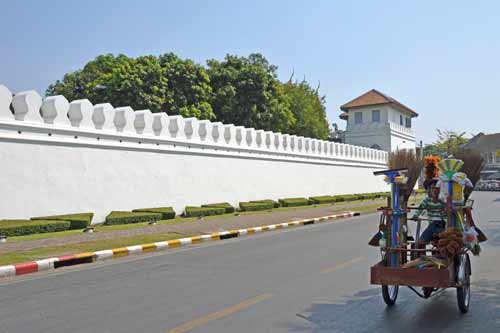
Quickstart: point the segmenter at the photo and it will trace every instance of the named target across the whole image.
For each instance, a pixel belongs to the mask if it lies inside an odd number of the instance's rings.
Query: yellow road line
[[[272,294],[266,293],[250,299],[244,301],[240,303],[235,305],[196,319],[171,329],[166,332],[169,333],[182,333],[187,332],[193,329],[207,324],[213,321],[223,318],[232,314],[238,312],[242,311],[258,303],[266,300],[272,297]]]
[[[321,273],[331,273],[341,269],[345,268],[354,264],[358,262],[362,261],[366,259],[365,257],[358,257],[344,262],[340,264],[321,270]]]

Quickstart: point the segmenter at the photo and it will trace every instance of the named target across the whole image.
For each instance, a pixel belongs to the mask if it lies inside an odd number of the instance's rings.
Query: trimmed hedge
[[[186,206],[185,211],[185,216],[188,217],[197,217],[201,216],[218,215],[224,214],[226,209],[223,207],[202,207]]]
[[[150,222],[159,220],[163,217],[161,213],[139,212],[117,211],[113,211],[107,215],[105,220],[104,225],[110,225],[127,224],[145,222]]]
[[[244,211],[255,211],[268,210],[274,208],[275,205],[274,202],[240,202],[239,205],[241,210]]]
[[[4,235],[8,237],[25,235],[43,233],[64,231],[69,229],[71,224],[69,221],[51,220],[0,220],[0,234]]]
[[[335,200],[335,202],[343,202],[344,200],[344,199],[343,195],[334,195],[333,197]]]
[[[153,213],[157,213],[161,214],[161,219],[171,219],[175,218],[176,214],[172,207],[160,207],[156,208],[145,208],[135,209],[131,212]]]
[[[378,197],[378,194],[376,193],[363,193],[359,195],[360,199],[363,200],[367,200],[371,199],[372,200]]]
[[[337,199],[333,196],[326,195],[324,196],[318,196],[310,197],[309,199],[315,204],[323,204],[332,203],[336,202]]]
[[[312,203],[311,201],[306,198],[286,198],[282,199],[279,199],[280,204],[284,207],[289,207],[302,206],[311,205]]]
[[[348,195],[343,195],[339,196],[343,199],[344,202],[348,202],[353,201],[360,200],[360,199],[358,195],[350,194]]]
[[[74,214],[58,215],[52,216],[36,217],[32,217],[31,220],[47,220],[66,221],[70,221],[70,230],[87,228],[91,224],[93,217],[94,213],[80,213],[78,214]]]
[[[272,204],[273,206],[273,208],[278,208],[280,207],[280,203],[276,201],[270,199],[266,199],[264,200],[248,201],[251,203],[263,203]]]
[[[203,209],[203,207],[214,208],[223,208],[225,209],[225,213],[233,213],[235,212],[235,208],[233,206],[226,202],[222,202],[224,203],[206,204],[201,206]]]

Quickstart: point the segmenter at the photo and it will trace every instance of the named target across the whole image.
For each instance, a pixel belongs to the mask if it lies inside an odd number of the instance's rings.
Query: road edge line
[[[361,215],[361,212],[350,212],[324,216],[315,218],[311,218],[255,227],[217,232],[215,233],[151,243],[134,245],[111,249],[54,257],[27,262],[0,266],[0,278],[5,278],[50,270],[54,270],[61,267],[71,266],[119,258],[141,253],[154,252],[165,250],[172,248],[177,248],[209,241],[219,241],[234,238],[253,235],[259,233],[283,229],[293,227],[324,223],[328,221],[339,220]]]

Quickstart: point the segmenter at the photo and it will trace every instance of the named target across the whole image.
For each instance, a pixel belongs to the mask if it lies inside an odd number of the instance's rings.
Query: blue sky
[[[0,17],[0,82],[15,92],[33,88],[43,93],[46,87],[69,71],[79,69],[88,61],[103,53],[123,53],[130,56],[171,52],[203,64],[210,58],[222,59],[226,53],[245,55],[259,51],[278,67],[280,79],[287,80],[294,68],[296,78],[304,77],[314,85],[321,81],[320,92],[326,95],[329,121],[341,124],[339,106],[371,88],[375,88],[397,99],[421,114],[414,123],[418,139],[429,143],[435,139],[435,127],[472,133],[485,132],[500,132],[500,108],[498,96],[500,91],[500,2],[496,1],[283,1],[127,1],[2,1]]]

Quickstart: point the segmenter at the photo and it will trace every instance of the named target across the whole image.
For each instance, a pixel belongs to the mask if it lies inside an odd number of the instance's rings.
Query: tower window
[[[372,110],[372,122],[375,123],[380,123],[380,110]]]
[[[410,117],[406,117],[405,121],[406,121],[405,127],[406,126],[407,128],[411,128],[411,119]]]
[[[361,112],[355,112],[355,124],[362,124],[363,122],[363,113]]]

